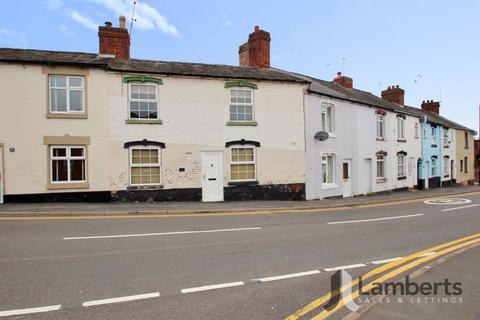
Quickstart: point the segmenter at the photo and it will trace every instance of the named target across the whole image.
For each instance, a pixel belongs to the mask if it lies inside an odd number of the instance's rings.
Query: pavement
[[[86,217],[79,219],[57,216],[47,220],[34,217],[0,220],[0,317],[19,319],[168,319],[176,320],[201,319],[217,320],[234,319],[284,319],[309,303],[330,292],[331,276],[339,269],[347,270],[354,278],[389,264],[385,261],[407,257],[414,253],[468,236],[477,235],[475,241],[480,242],[480,194],[462,194],[457,200],[439,201],[432,204],[421,201],[391,203],[387,205],[332,208],[315,215],[316,211],[276,214],[267,212],[254,215],[127,216],[121,219],[113,217]],[[451,277],[465,276],[462,281],[470,282],[477,273],[458,269]],[[302,319],[310,319],[323,310],[320,304]],[[478,303],[478,291],[465,292],[471,301]],[[344,307],[332,319],[346,316]],[[449,319],[462,319],[463,313],[459,314]],[[425,309],[427,320],[431,311]]]
[[[294,210],[315,210],[388,203],[399,201],[412,201],[425,198],[451,196],[457,194],[480,192],[480,186],[472,185],[423,190],[414,190],[394,192],[347,198],[335,198],[319,200],[299,201],[234,201],[209,203],[197,202],[146,202],[124,203],[8,203],[0,205],[0,216],[24,216],[28,217],[37,216],[98,216],[121,215],[140,215],[144,214],[159,215],[169,215],[207,213],[232,213],[266,211],[290,212]]]

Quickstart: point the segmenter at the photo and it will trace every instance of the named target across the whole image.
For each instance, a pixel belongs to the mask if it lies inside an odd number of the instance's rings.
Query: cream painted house
[[[304,199],[305,157],[303,97],[307,82],[267,67],[256,67],[259,62],[265,64],[270,41],[269,34],[257,28],[242,47],[249,56],[240,67],[216,65],[152,61],[129,59],[129,37],[124,26],[117,28],[107,25],[99,28],[100,54],[11,49],[0,49],[0,70],[3,76],[1,80],[0,141],[3,169],[1,191],[7,201],[104,200],[197,200],[212,201],[254,199]],[[23,115],[21,122],[13,121],[19,113]]]
[[[475,133],[472,131],[465,128],[461,129],[456,129],[456,157],[457,161],[456,174],[456,183],[464,185],[469,184],[473,184],[475,179],[474,158],[475,160],[474,151],[474,137]]]

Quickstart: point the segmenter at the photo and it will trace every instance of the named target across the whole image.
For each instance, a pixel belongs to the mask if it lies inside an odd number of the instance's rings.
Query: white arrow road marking
[[[371,261],[371,263],[376,265],[380,264],[384,264],[395,261],[400,260],[404,257],[396,257],[394,258],[385,259],[381,260]]]
[[[18,309],[14,310],[0,311],[0,317],[12,316],[29,314],[40,313],[59,310],[61,307],[61,305],[51,305],[53,306],[36,307],[32,308]]]
[[[449,211],[462,209],[474,207],[480,206],[480,204],[472,204],[474,205],[469,205],[465,206],[452,208],[444,209],[441,211],[444,212]]]
[[[324,268],[324,270],[328,272],[328,271],[332,271],[343,270],[357,268],[361,267],[365,267],[366,265],[362,263],[357,263],[359,264],[355,264],[349,265],[341,266],[330,268]]]
[[[87,301],[82,304],[82,306],[86,307],[116,303],[131,301],[146,299],[159,297],[161,293],[157,292],[152,293],[142,294],[113,298],[97,300]]]
[[[226,288],[230,287],[241,286],[245,284],[242,280],[238,282],[226,283],[220,284],[203,286],[183,289],[181,291],[183,294],[196,292],[212,290],[217,289]]]
[[[252,279],[253,282],[267,282],[279,280],[287,279],[305,276],[317,274],[321,273],[320,270],[314,270],[310,271],[296,273],[288,274],[277,276],[268,277],[262,278]]]
[[[339,221],[331,222],[326,223],[328,224],[338,224],[357,223],[365,222],[378,221],[388,220],[399,219],[408,218],[421,216],[425,215],[420,213],[421,214],[416,214],[397,216],[388,217],[378,218],[369,219],[355,220]]]
[[[205,230],[181,231],[171,232],[155,233],[133,234],[114,235],[94,236],[69,237],[62,238],[64,240],[77,240],[98,239],[119,238],[140,237],[157,236],[172,235],[195,234],[208,233],[225,232],[242,231],[257,230],[261,230],[261,227],[251,227],[247,228],[237,228],[227,229]]]

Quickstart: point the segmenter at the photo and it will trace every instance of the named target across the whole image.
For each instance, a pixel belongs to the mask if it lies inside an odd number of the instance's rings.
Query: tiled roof
[[[170,75],[202,77],[227,78],[238,79],[280,81],[302,83],[306,83],[306,81],[273,69],[266,69],[251,67],[243,67],[223,65],[194,63],[175,62],[144,60],[137,59],[123,60],[100,56],[92,53],[51,51],[39,50],[0,48],[0,62],[10,62],[40,64],[47,64],[82,66],[103,68],[114,71],[138,73],[146,73]]]

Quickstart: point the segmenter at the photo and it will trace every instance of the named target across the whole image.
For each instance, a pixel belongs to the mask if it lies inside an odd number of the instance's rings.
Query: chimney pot
[[[440,102],[436,102],[432,100],[426,100],[426,102],[424,101],[422,101],[421,108],[422,110],[427,111],[433,112],[437,114],[439,114]]]
[[[119,27],[121,28],[125,28],[126,18],[126,17],[122,15],[122,16],[119,17]]]
[[[382,99],[391,102],[396,103],[402,106],[404,105],[404,99],[405,91],[398,86],[400,85],[392,85],[387,88],[387,89],[382,91],[381,94]]]
[[[112,22],[108,21],[105,22],[105,27],[109,27],[108,28],[112,27]]]
[[[349,77],[342,75],[342,72],[337,72],[337,77],[332,81],[348,89],[352,89],[353,87],[353,79]]]
[[[259,32],[260,31],[260,27],[258,25],[254,27],[254,32]]]

